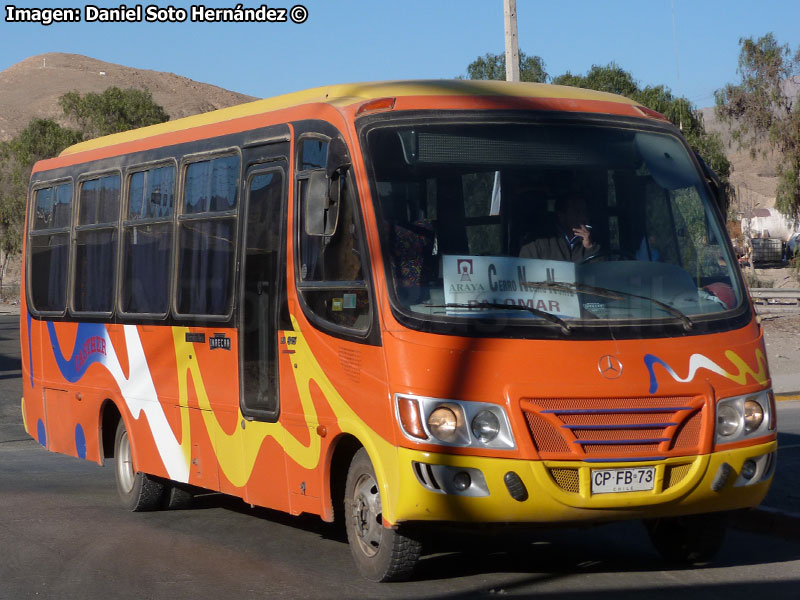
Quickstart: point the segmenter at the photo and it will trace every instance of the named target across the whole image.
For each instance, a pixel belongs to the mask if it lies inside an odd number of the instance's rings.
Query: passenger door
[[[245,179],[242,237],[240,336],[241,352],[241,407],[243,415],[260,420],[276,421],[279,413],[278,355],[277,336],[281,299],[285,298],[286,160],[277,161],[256,165],[248,169]]]

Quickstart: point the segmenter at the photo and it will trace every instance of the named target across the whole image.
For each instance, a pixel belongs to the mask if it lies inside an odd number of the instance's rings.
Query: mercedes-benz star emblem
[[[606,379],[617,379],[622,375],[623,369],[622,363],[615,357],[611,355],[604,355],[598,362],[598,370]]]

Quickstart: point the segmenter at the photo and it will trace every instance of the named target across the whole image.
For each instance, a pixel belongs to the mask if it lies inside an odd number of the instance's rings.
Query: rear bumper
[[[703,455],[637,463],[624,462],[594,463],[575,461],[529,461],[431,453],[399,448],[401,488],[393,514],[395,523],[406,521],[428,521],[530,523],[575,523],[694,514],[754,507],[760,503],[768,491],[775,469],[777,441],[760,445]],[[618,493],[591,494],[591,470],[638,466],[656,466],[654,490]],[[452,481],[454,474],[467,471],[473,484],[465,490],[458,490]],[[755,475],[749,480],[741,474],[743,464],[749,459],[757,465]],[[524,485],[524,495],[515,481]]]

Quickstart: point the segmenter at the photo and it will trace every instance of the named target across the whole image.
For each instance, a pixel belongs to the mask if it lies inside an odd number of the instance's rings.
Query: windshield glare
[[[662,320],[688,326],[699,316],[707,320],[738,307],[743,297],[725,239],[690,156],[679,139],[667,134],[613,127],[517,124],[444,124],[373,128],[367,135],[367,146],[375,180],[385,262],[390,266],[390,286],[396,310],[413,318],[446,322],[497,319],[509,325],[571,328],[606,322],[624,325]]]

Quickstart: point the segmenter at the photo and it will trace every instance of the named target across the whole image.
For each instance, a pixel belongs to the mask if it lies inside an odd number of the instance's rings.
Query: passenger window
[[[121,299],[121,311],[127,313],[141,313],[163,315],[169,311],[170,269],[172,262],[173,214],[175,178],[175,168],[170,165],[132,173],[129,179],[127,213],[123,228],[123,240],[124,248]]]
[[[76,229],[75,271],[73,302],[75,312],[112,313],[115,294],[117,251],[117,233],[120,193],[120,175],[111,175],[85,181],[81,184],[78,207],[79,220]]]
[[[186,168],[186,181],[178,231],[179,239],[177,309],[180,314],[195,315],[224,316],[230,312],[232,295],[233,267],[237,221],[235,211],[238,205],[239,155],[233,155],[191,163]]]
[[[217,212],[235,210],[237,205],[237,191],[239,176],[239,155],[233,155],[211,160],[192,163],[186,168],[186,177],[183,214],[195,214],[207,212]]]
[[[35,310],[45,312],[64,312],[66,305],[66,295],[69,249],[69,229],[71,217],[72,183],[65,183],[35,191],[35,211],[30,236],[30,292],[31,304]]]

